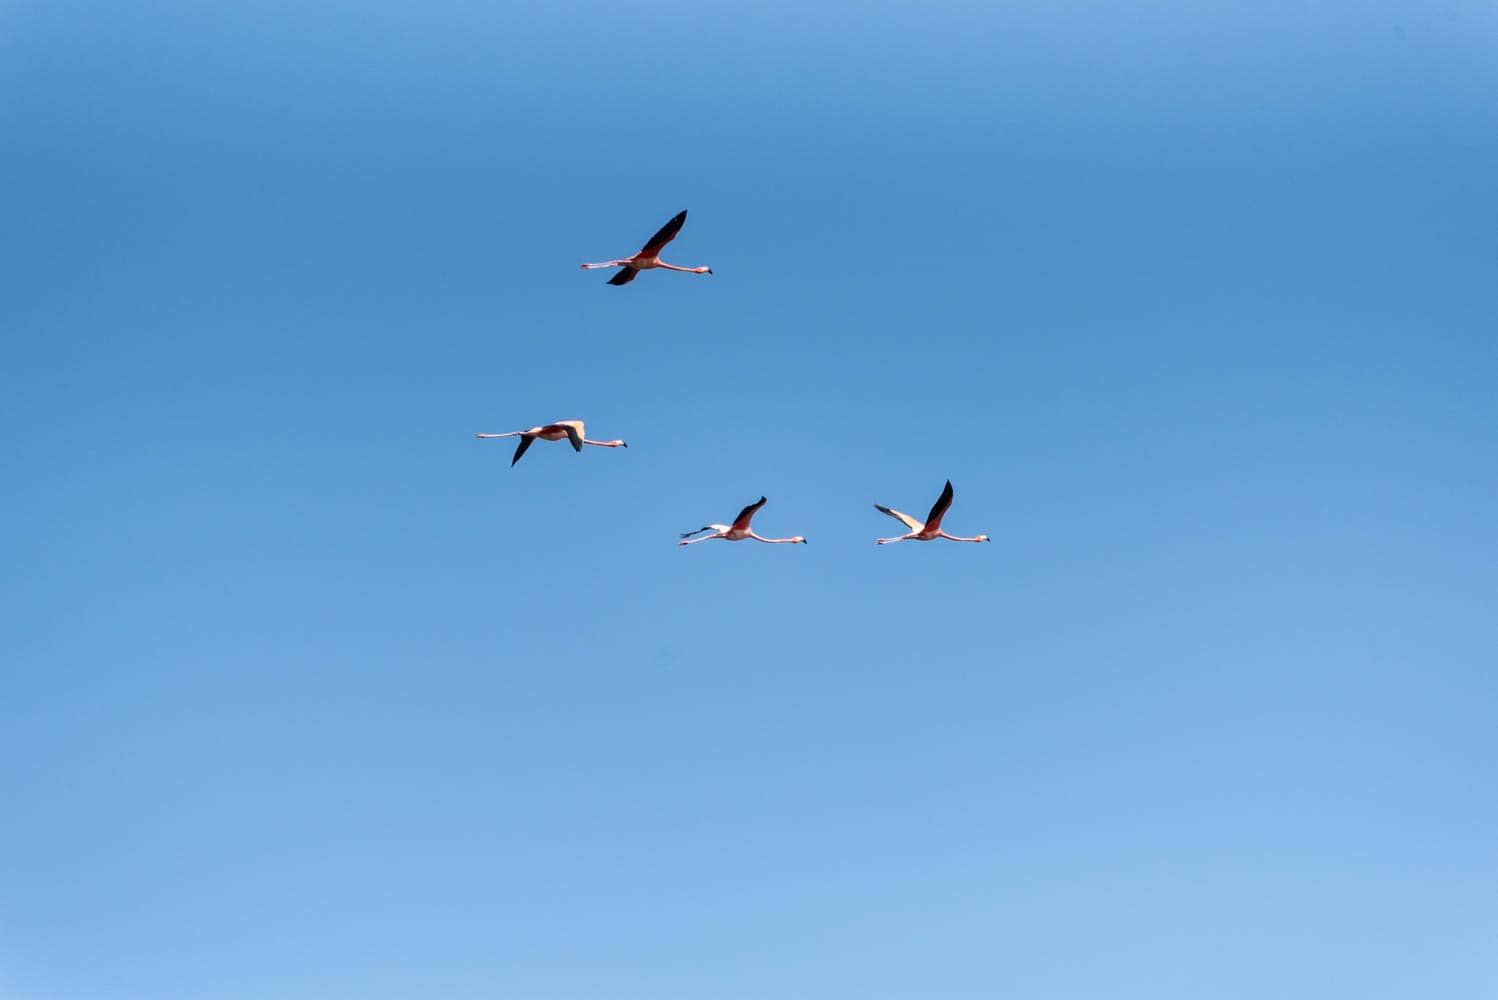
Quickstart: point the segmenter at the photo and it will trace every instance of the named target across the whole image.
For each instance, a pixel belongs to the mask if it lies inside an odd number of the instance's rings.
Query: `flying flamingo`
[[[875,508],[881,512],[897,519],[911,529],[909,533],[898,537],[877,539],[877,544],[881,545],[906,540],[928,541],[940,538],[961,542],[990,542],[989,536],[981,534],[970,538],[953,536],[941,530],[941,522],[953,500],[953,488],[951,482],[947,481],[941,495],[931,509],[924,524],[909,515],[875,503]]]
[[[549,441],[556,441],[566,437],[577,452],[581,452],[583,445],[588,445],[613,448],[628,446],[623,440],[597,441],[586,439],[583,420],[567,420],[531,428],[527,430],[495,434],[477,433],[476,438],[503,438],[517,436],[521,438],[512,458],[512,466],[517,463],[534,441],[538,438]]]
[[[659,268],[699,274],[712,274],[711,267],[683,267],[667,264],[659,260],[659,254],[670,241],[675,238],[683,226],[687,213],[684,209],[662,227],[644,246],[638,253],[631,257],[598,263],[583,263],[581,269],[616,267],[623,268],[609,280],[608,284],[621,286],[633,280],[640,270]]]
[[[719,538],[731,541],[739,541],[747,538],[766,543],[806,543],[806,538],[799,536],[784,538],[765,538],[754,533],[750,527],[750,523],[755,513],[768,501],[762,496],[758,501],[743,508],[731,525],[711,524],[680,536],[683,540],[677,543],[682,546]],[[692,535],[697,535],[704,532],[714,532],[700,538],[692,539]]]

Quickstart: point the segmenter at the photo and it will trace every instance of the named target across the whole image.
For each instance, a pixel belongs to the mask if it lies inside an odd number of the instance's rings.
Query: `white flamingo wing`
[[[904,513],[875,503],[875,507],[878,511],[895,518],[904,524],[912,531],[921,531],[925,526],[923,523]]]

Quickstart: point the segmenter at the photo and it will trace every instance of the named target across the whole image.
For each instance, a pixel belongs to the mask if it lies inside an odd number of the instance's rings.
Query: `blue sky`
[[[284,997],[679,998],[1493,996],[1498,987],[1497,401],[1498,13],[1487,3],[650,4],[102,4],[0,4],[0,433],[4,433],[0,747],[0,996],[25,998]],[[680,208],[692,213],[668,260],[714,266],[713,278],[653,272],[621,290],[576,264],[627,253]],[[895,526],[872,503],[923,513],[949,477],[957,489],[947,528],[994,544],[873,546]],[[471,437],[573,416],[629,451],[540,445],[512,470],[509,445]],[[808,547],[672,543],[765,494],[760,531],[808,536]]]

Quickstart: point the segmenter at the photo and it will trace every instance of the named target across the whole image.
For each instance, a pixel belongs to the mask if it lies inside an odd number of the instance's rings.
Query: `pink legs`
[[[720,539],[726,536],[720,533],[714,533],[695,539],[679,541],[678,546],[684,546],[710,540]]]
[[[513,436],[520,436],[525,432],[518,432],[496,433],[493,434],[479,433],[474,434],[476,438],[503,438]]]
[[[592,269],[621,266],[627,265],[630,261],[628,260],[616,260],[612,261],[599,263],[584,263],[580,265],[582,269]]]

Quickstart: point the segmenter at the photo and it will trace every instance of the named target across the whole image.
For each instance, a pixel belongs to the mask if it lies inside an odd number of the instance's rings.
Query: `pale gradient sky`
[[[1498,10],[1491,2],[790,4],[373,2],[124,5],[13,0],[0,6],[0,498],[0,789],[0,995],[51,1000],[182,997],[700,1000],[1485,998],[1498,992],[1498,281]],[[668,260],[714,266],[714,277],[652,273],[619,290],[576,264],[627,253],[680,208],[692,213]],[[872,544],[894,526],[872,503],[923,513],[948,477],[957,489],[949,530],[994,535],[989,546]],[[516,469],[495,432],[573,416],[629,451],[537,446]],[[724,517],[764,493],[758,526],[809,546],[674,545],[675,534]]]

